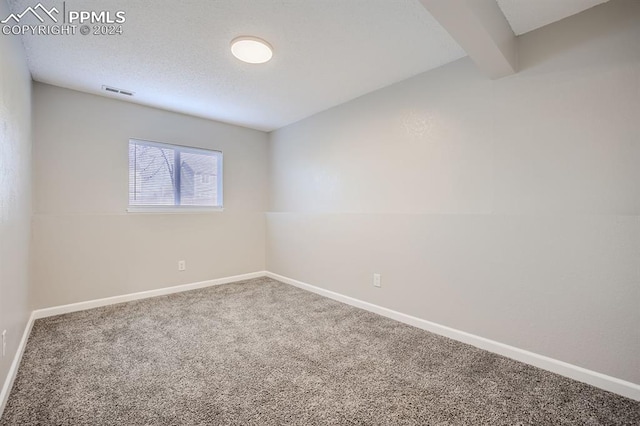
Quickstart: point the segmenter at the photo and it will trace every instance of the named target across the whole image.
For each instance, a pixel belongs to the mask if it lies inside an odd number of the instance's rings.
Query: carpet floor
[[[441,425],[640,425],[640,403],[341,303],[265,278],[252,280],[36,320],[0,425]]]

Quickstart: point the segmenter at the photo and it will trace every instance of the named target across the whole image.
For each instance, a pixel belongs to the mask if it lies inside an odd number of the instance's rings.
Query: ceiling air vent
[[[134,96],[134,92],[109,86],[103,85],[102,90],[109,93],[118,94],[129,96]]]

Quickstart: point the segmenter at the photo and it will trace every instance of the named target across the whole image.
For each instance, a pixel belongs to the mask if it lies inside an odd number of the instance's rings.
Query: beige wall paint
[[[493,82],[482,76],[467,58],[365,96],[272,133],[270,140],[270,211],[267,215],[267,270],[317,286],[636,383],[640,382],[640,160],[640,1],[624,0],[611,2],[519,38],[521,72]],[[371,286],[373,272],[382,273],[382,289]]]
[[[31,78],[27,67],[21,40],[17,37],[2,35],[0,39],[0,331],[7,329],[7,340],[6,357],[0,357],[0,387],[4,383],[29,317],[29,265],[31,206]],[[0,16],[6,16],[10,13],[5,0],[0,0]]]
[[[259,271],[265,268],[265,227],[264,214],[267,204],[267,134],[256,131],[37,83],[34,87],[34,215],[33,222],[34,244],[34,308],[41,308]],[[135,138],[219,150],[224,152],[224,212],[200,214],[151,214],[127,213],[128,195],[128,138]],[[187,261],[187,271],[177,272],[177,262],[183,259]]]

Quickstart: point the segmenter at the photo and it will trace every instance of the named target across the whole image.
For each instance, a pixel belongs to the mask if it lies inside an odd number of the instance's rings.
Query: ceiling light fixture
[[[267,62],[273,57],[273,49],[267,42],[259,38],[250,36],[241,36],[232,40],[231,45],[231,52],[236,58],[242,61],[253,64],[258,64]]]

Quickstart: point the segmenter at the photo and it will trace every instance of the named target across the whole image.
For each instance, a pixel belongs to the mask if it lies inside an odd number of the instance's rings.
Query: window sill
[[[189,206],[171,207],[173,206],[129,206],[127,209],[127,213],[145,214],[197,214],[210,213],[223,212],[225,208],[221,207]]]

